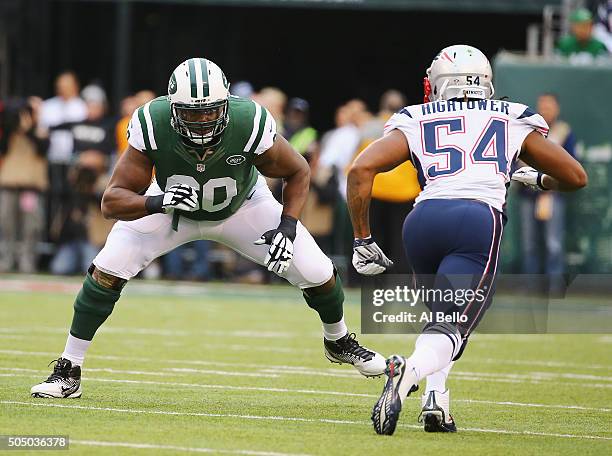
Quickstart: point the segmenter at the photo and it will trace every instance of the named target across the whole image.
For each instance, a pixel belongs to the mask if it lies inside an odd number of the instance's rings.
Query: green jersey
[[[560,39],[557,45],[557,49],[560,54],[567,57],[571,56],[571,55],[584,53],[589,54],[594,57],[601,55],[606,55],[608,51],[604,43],[594,38],[589,39],[587,42],[579,42],[574,35],[569,35]]]
[[[209,150],[191,148],[185,144],[183,138],[171,127],[171,111],[170,104],[164,95],[140,107],[134,112],[128,128],[128,140],[131,146],[145,153],[154,163],[156,180],[162,190],[178,183],[186,184],[198,189],[200,208],[193,212],[180,212],[180,215],[198,221],[219,221],[227,218],[237,211],[247,197],[258,177],[258,172],[253,164],[254,158],[271,147],[276,136],[276,124],[270,113],[253,101],[231,96],[228,103],[229,121],[218,144]]]

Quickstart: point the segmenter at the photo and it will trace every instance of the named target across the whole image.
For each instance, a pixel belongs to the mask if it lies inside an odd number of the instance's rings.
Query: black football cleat
[[[436,391],[431,391],[422,395],[422,410],[418,420],[424,424],[424,430],[427,432],[456,432],[457,430],[454,420],[449,411],[450,398],[449,389],[443,393]]]
[[[418,379],[413,369],[408,369],[406,365],[406,361],[401,355],[393,355],[386,361],[387,367],[385,372],[388,377],[380,398],[374,406],[371,417],[374,428],[377,434],[388,435],[392,435],[395,431],[402,407],[403,401],[413,392],[418,391]]]

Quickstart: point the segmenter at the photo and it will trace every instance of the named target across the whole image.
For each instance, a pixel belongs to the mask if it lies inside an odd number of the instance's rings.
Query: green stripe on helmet
[[[209,81],[208,74],[207,63],[206,59],[200,58],[201,69],[202,73],[203,83],[203,96],[204,98],[209,96],[210,92],[209,91]]]
[[[190,59],[188,62],[191,90],[191,97],[193,98],[197,98],[197,86],[195,70],[195,59]]]
[[[144,106],[141,106],[138,110],[138,118],[140,123],[140,127],[142,132],[145,145],[146,150],[151,150],[151,146],[148,134],[148,130],[146,120],[144,114]]]
[[[254,142],[249,151],[249,154],[252,154],[256,150],[260,143],[263,136],[264,131],[266,122],[266,119],[268,114],[266,109],[262,107],[261,111],[262,113],[259,124],[258,132]]]

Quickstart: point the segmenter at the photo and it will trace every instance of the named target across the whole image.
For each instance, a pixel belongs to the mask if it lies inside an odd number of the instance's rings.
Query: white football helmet
[[[424,80],[425,96],[425,102],[440,100],[461,99],[465,98],[488,99],[494,95],[494,88],[492,84],[492,69],[487,57],[477,48],[467,45],[454,45],[445,48],[439,52],[426,72],[427,76]]]
[[[179,65],[173,72],[170,78],[168,88],[168,100],[171,106],[171,125],[178,134],[195,144],[210,147],[218,143],[229,119],[228,110],[229,84],[222,70],[213,61],[203,58],[190,58]]]

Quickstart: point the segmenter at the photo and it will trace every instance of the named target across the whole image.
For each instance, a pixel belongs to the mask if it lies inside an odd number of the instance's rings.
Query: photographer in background
[[[51,238],[57,245],[57,250],[50,266],[51,273],[58,275],[66,275],[86,272],[92,261],[101,247],[92,240],[92,219],[99,211],[104,186],[99,185],[100,178],[105,176],[106,162],[106,157],[95,150],[81,153],[77,162],[68,171],[68,182],[72,191],[63,201],[58,211],[53,216],[50,232]]]
[[[16,99],[7,101],[4,106],[2,122],[2,140],[0,144],[0,155],[3,159],[0,169],[0,271],[13,271],[16,261],[19,272],[32,273],[37,271],[37,245],[42,236],[44,224],[44,195],[48,188],[46,152],[48,142],[36,133],[36,125],[40,100],[33,98],[28,100]]]

